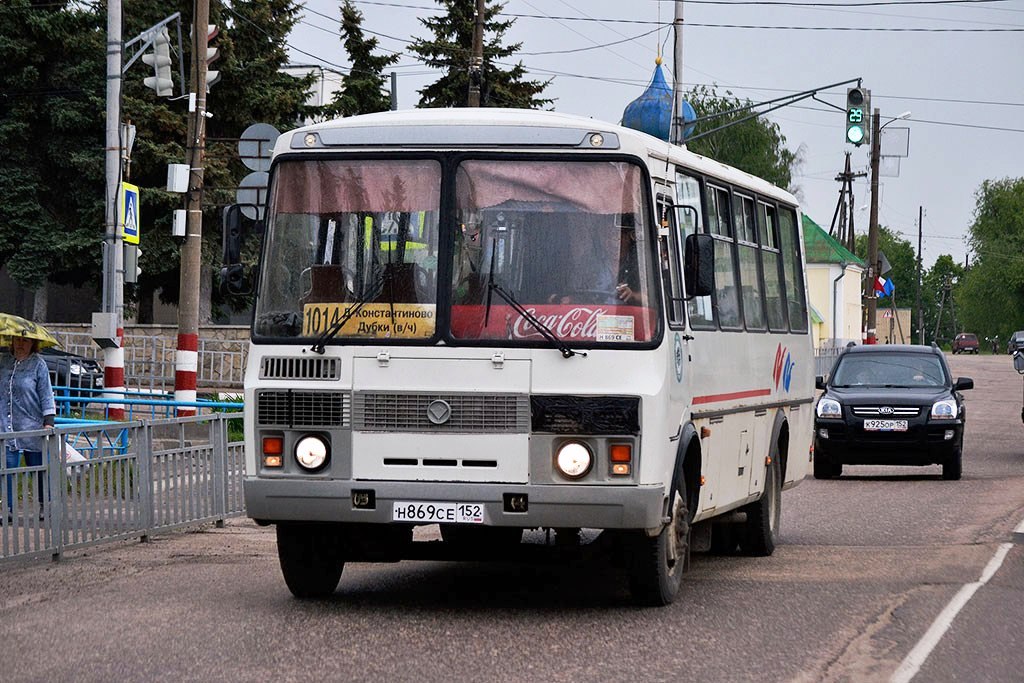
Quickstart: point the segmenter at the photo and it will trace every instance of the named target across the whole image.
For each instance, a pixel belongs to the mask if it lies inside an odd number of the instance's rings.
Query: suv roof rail
[[[931,343],[931,348],[938,350],[939,348],[936,342],[936,341],[933,340]]]

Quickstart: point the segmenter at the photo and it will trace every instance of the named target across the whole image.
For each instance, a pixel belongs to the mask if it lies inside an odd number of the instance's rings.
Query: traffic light
[[[123,264],[124,278],[124,282],[130,284],[138,282],[142,272],[141,261],[142,250],[137,245],[131,244],[124,244],[124,259]]]
[[[870,134],[870,91],[860,87],[850,87],[847,93],[846,120],[846,141],[858,146],[869,142]]]
[[[218,48],[210,44],[219,34],[219,28],[215,25],[209,25],[207,35],[207,57],[206,61],[207,65],[206,84],[207,92],[209,92],[211,86],[215,84],[219,81],[221,76],[219,70],[210,70],[210,65],[214,63],[220,56]]]
[[[147,53],[142,56],[144,63],[154,66],[154,76],[145,78],[144,82],[145,86],[153,89],[159,97],[168,97],[173,95],[173,83],[171,70],[170,37],[166,27],[162,27],[154,36],[152,54]]]

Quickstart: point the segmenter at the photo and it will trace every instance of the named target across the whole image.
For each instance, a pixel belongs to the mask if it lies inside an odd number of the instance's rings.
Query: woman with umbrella
[[[46,363],[37,352],[41,347],[56,345],[56,340],[40,325],[9,315],[1,315],[0,320],[0,335],[9,340],[11,354],[0,359],[0,428],[4,433],[35,430],[53,426],[55,418],[55,403]],[[19,467],[23,456],[26,466],[37,467],[42,465],[42,437],[37,436],[13,438],[6,440],[6,469]],[[9,515],[13,508],[13,476],[8,474],[6,490],[7,510]],[[39,472],[36,498],[41,519],[43,515],[43,473]]]

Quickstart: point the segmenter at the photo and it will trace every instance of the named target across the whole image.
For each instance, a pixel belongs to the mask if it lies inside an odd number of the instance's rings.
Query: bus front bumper
[[[246,477],[243,484],[247,515],[260,523],[293,522],[309,522],[395,524],[404,523],[392,519],[394,502],[451,503],[467,503],[484,505],[484,525],[527,528],[656,529],[664,522],[665,492],[661,486],[527,485],[492,483],[414,482],[325,480]],[[373,507],[356,507],[357,498],[363,506],[369,498]]]

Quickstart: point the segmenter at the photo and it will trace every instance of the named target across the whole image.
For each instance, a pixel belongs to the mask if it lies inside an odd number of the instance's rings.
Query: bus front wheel
[[[636,544],[630,575],[630,588],[635,601],[643,606],[665,606],[673,602],[681,588],[682,575],[689,567],[691,529],[690,520],[691,516],[686,486],[680,469],[676,473],[677,478],[670,507],[671,520],[656,537],[648,537],[644,531],[634,537]]]
[[[281,524],[277,524],[277,542],[279,561],[286,584],[293,595],[298,598],[321,598],[331,595],[336,589],[344,568],[339,533],[328,525]]]

